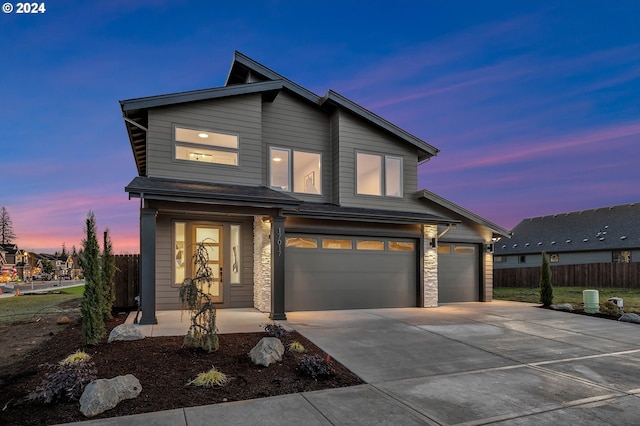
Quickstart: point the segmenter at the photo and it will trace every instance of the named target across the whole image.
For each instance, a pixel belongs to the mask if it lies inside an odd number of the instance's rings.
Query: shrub
[[[280,338],[285,337],[288,333],[286,329],[279,324],[275,323],[269,323],[264,325],[264,329],[267,334],[272,337]]]
[[[102,279],[99,258],[100,252],[96,234],[96,222],[94,213],[90,211],[87,217],[84,231],[87,238],[82,240],[83,248],[83,253],[81,257],[81,264],[83,269],[85,281],[85,288],[81,305],[82,321],[82,332],[86,345],[96,345],[98,342],[106,333],[103,314],[104,306],[104,291],[102,285]]]
[[[224,373],[220,372],[214,367],[207,372],[198,374],[196,378],[188,382],[187,385],[192,385],[202,387],[210,388],[216,386],[225,386],[228,382],[228,378]]]
[[[306,350],[303,345],[300,342],[296,341],[292,341],[288,346],[289,351],[301,353],[306,352]]]
[[[553,302],[553,289],[551,279],[551,271],[548,259],[546,253],[542,251],[542,261],[540,279],[540,301],[542,305],[546,307],[550,306]]]
[[[79,399],[87,384],[96,379],[97,370],[95,364],[91,361],[87,360],[83,361],[77,360],[75,362],[63,363],[66,359],[57,364],[44,364],[43,366],[49,370],[40,386],[27,397],[31,400],[41,400],[46,403],[50,403],[57,399],[65,398],[69,400],[75,400]]]
[[[617,304],[611,301],[608,301],[603,304],[601,304],[600,309],[600,313],[613,316],[618,316],[621,314],[620,309]]]
[[[90,355],[85,352],[79,350],[74,353],[66,357],[66,358],[59,362],[59,364],[64,365],[69,365],[69,366],[84,362],[86,362],[90,360]]]
[[[334,374],[334,372],[329,355],[326,359],[316,355],[304,355],[297,364],[297,371],[302,375],[316,379],[319,377],[328,377]]]

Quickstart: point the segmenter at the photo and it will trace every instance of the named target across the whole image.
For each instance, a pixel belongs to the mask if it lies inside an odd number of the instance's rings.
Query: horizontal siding
[[[331,181],[331,152],[329,118],[328,114],[312,106],[298,100],[286,92],[281,92],[272,103],[263,103],[263,117],[262,132],[263,138],[262,155],[265,160],[264,184],[268,186],[268,151],[270,146],[322,153],[322,196],[295,193],[295,197],[305,200],[317,202],[327,202],[331,201],[332,186]]]
[[[261,113],[262,101],[260,95],[255,94],[191,103],[151,109],[149,113],[149,130],[147,140],[147,168],[149,176],[211,182],[250,185],[261,185],[264,167],[262,156],[262,136]],[[174,126],[182,126],[199,129],[237,134],[239,138],[239,166],[208,164],[175,160],[174,155]]]
[[[341,111],[336,114],[338,122],[337,128],[339,172],[338,181],[339,203],[344,206],[424,212],[424,208],[415,196],[417,189],[417,151],[415,147],[367,124],[364,120],[358,118],[347,112]],[[404,194],[403,198],[393,197],[356,195],[356,152],[363,152],[375,154],[398,156],[403,158],[403,190]]]
[[[210,217],[183,215],[176,217],[170,214],[164,214],[160,211],[157,217],[156,226],[156,305],[158,310],[170,310],[181,309],[179,298],[179,287],[173,284],[173,272],[172,267],[174,263],[172,225],[175,220],[188,222],[195,221],[200,223],[209,222],[220,224],[241,224],[242,242],[240,259],[241,271],[241,284],[229,284],[227,279],[223,289],[223,303],[215,306],[222,308],[230,308],[253,307],[253,247],[252,218],[235,218],[231,220],[227,218]],[[225,244],[223,256],[225,260],[225,276],[228,276],[230,269],[229,247]],[[224,236],[228,241],[229,235]]]

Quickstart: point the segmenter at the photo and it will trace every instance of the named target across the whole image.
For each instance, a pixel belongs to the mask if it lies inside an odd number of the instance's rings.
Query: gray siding
[[[558,262],[551,263],[551,265],[565,265],[580,264],[603,263],[612,263],[612,251],[595,251],[593,252],[576,252],[558,253]],[[500,256],[504,261],[493,263],[495,269],[502,269],[528,267],[539,267],[541,264],[541,253],[535,253],[533,254],[511,255],[504,255]],[[524,257],[524,262],[520,262],[520,257]],[[632,260],[634,260],[633,253],[632,254]],[[548,254],[554,253],[550,251]]]
[[[147,139],[147,176],[199,181],[248,185],[262,185],[265,163],[262,157],[262,127],[261,122],[262,104],[261,95],[255,94],[171,106],[149,110],[149,129]],[[239,138],[239,165],[235,166],[175,160],[174,143],[174,130],[175,126],[237,134]]]
[[[337,153],[334,153],[334,161],[339,161],[334,170],[334,178],[338,193],[338,200],[341,205],[357,207],[424,212],[424,208],[415,197],[417,189],[417,152],[415,147],[391,137],[385,133],[374,128],[348,112],[339,111],[334,114],[332,125],[334,150],[337,146]],[[403,158],[403,190],[404,194],[403,198],[378,196],[356,195],[356,152],[363,152],[375,154],[398,156]]]
[[[223,303],[217,306],[224,308],[230,308],[253,307],[253,218],[234,218],[196,215],[192,216],[188,214],[176,216],[169,213],[164,214],[160,210],[156,223],[156,306],[158,310],[172,310],[181,309],[179,301],[179,288],[173,281],[173,266],[174,262],[173,239],[172,233],[173,229],[173,224],[176,220],[185,222],[194,221],[201,223],[208,222],[219,224],[241,224],[242,242],[240,263],[241,267],[241,284],[229,284],[227,279],[223,289]],[[229,276],[230,262],[225,262],[225,276]],[[225,243],[225,258],[229,260],[228,248]],[[229,235],[225,234],[225,241],[229,242]]]
[[[310,152],[319,152],[322,156],[322,195],[291,193],[296,197],[306,201],[323,202],[330,202],[332,198],[331,171],[332,158],[331,153],[329,118],[328,114],[306,103],[301,102],[286,92],[281,92],[272,103],[267,102],[263,104],[263,125],[262,129],[263,139],[262,154],[265,166],[263,177],[263,184],[268,186],[269,180],[268,175],[269,171],[267,166],[270,146]]]

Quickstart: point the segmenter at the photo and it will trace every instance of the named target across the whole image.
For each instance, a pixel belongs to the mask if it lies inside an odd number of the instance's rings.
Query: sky
[[[88,211],[94,211],[99,235],[108,227],[115,253],[139,253],[139,200],[129,200],[124,188],[137,174],[118,100],[223,86],[235,49],[319,95],[334,90],[440,149],[440,153],[419,168],[419,185],[509,230],[525,218],[630,203],[640,201],[640,2],[634,0],[598,1],[358,0],[205,1],[121,0],[97,1],[47,0],[40,14],[17,14],[17,2],[9,1],[14,10],[0,15],[0,204],[9,212],[20,249],[49,253],[81,246]]]

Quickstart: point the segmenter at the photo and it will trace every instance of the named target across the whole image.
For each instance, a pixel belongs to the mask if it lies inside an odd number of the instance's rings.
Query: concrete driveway
[[[289,425],[479,425],[484,424],[517,425],[576,424],[583,425],[640,425],[640,325],[541,309],[533,305],[510,302],[452,304],[432,309],[416,308],[288,313],[286,325],[297,330],[365,380],[365,385],[287,395],[255,400],[195,407],[124,417],[87,421],[82,425],[203,425],[216,424]],[[263,314],[253,311],[238,314],[255,316],[255,322],[260,323]]]
[[[304,394],[305,398],[333,424],[489,424],[534,425],[557,423],[589,425],[616,424],[638,425],[640,420],[640,326],[603,319],[541,309],[533,305],[510,302],[449,304],[435,309],[392,309],[288,313],[288,323],[366,381],[365,386]]]

